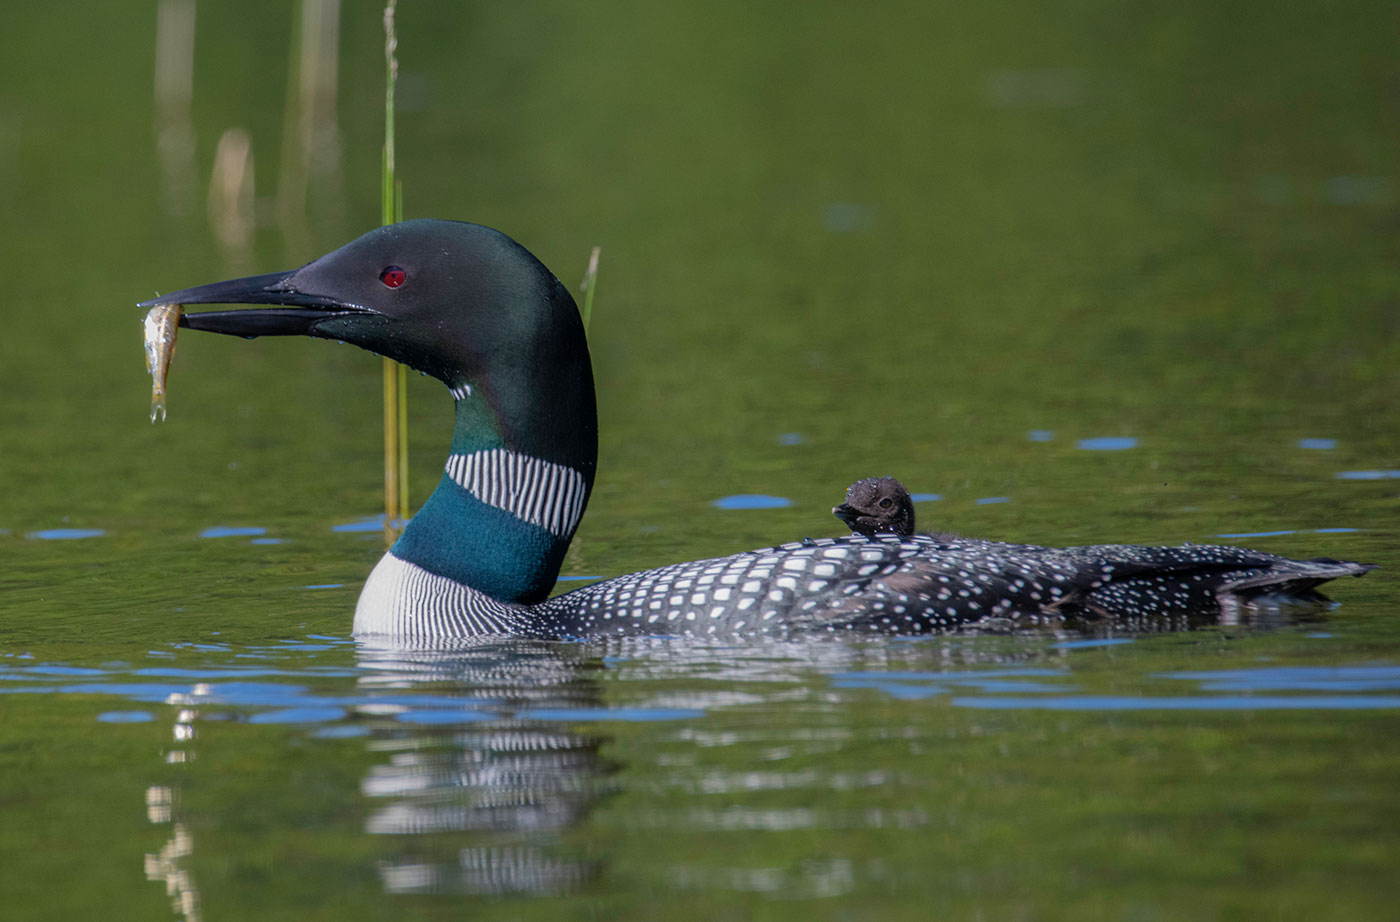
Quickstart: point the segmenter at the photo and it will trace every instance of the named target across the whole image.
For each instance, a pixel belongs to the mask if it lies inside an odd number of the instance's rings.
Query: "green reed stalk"
[[[598,266],[601,250],[601,246],[595,246],[592,250],[583,282],[581,287],[584,295],[584,302],[582,310],[582,320],[586,333],[589,326],[596,282]]]
[[[408,519],[408,486],[406,368],[390,359],[383,358],[384,420],[384,439],[385,529],[386,541],[392,542],[401,523]],[[397,40],[394,19],[396,0],[389,0],[384,12],[386,75],[385,113],[385,137],[382,158],[381,211],[383,225],[402,221],[402,189],[395,176],[395,155],[394,100],[398,66],[396,56]]]

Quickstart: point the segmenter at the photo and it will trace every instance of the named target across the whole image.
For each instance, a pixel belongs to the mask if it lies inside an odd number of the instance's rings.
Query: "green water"
[[[855,477],[888,473],[942,499],[918,506],[924,526],[1041,543],[1230,541],[1284,554],[1375,561],[1383,569],[1330,588],[1341,607],[1271,630],[1215,629],[1087,644],[1062,636],[756,645],[493,645],[459,651],[380,652],[348,638],[357,587],[383,548],[377,533],[344,529],[381,509],[379,360],[333,343],[184,335],[171,372],[168,423],[151,427],[136,301],[176,287],[296,266],[377,224],[383,67],[379,9],[342,9],[335,117],[320,127],[302,204],[278,206],[299,170],[287,111],[293,10],[265,2],[198,8],[189,159],[161,157],[153,83],[157,10],[88,3],[25,18],[0,35],[0,236],[7,266],[0,357],[0,915],[21,919],[680,919],[1375,920],[1394,915],[1400,742],[1400,528],[1400,199],[1397,47],[1385,5],[968,4],[401,4],[399,162],[407,215],[463,218],[503,228],[575,285],[593,244],[604,247],[591,339],[601,407],[600,477],[564,574],[597,577],[841,530],[828,511]],[[220,135],[236,126],[252,137],[257,225],[245,245],[221,245],[208,220],[208,184]],[[410,381],[412,495],[420,501],[439,477],[452,414],[442,386]],[[786,497],[787,508],[726,511],[712,501],[743,492]],[[1079,447],[1102,438],[1135,440],[1122,451]]]

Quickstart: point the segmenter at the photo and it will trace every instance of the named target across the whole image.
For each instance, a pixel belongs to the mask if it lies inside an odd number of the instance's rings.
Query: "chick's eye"
[[[387,287],[392,289],[397,288],[404,284],[407,278],[406,271],[397,266],[389,266],[382,270],[379,276],[380,281]]]
[[[888,508],[892,505],[892,500],[887,497],[880,499],[878,505],[882,508]]]

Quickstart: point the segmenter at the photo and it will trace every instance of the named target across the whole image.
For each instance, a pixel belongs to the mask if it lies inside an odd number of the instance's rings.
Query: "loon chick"
[[[847,490],[845,502],[833,508],[832,513],[848,525],[855,533],[867,536],[890,534],[906,537],[915,535],[915,512],[912,498],[902,483],[891,477],[873,477],[856,481]],[[922,535],[940,540],[954,540],[958,537],[950,533],[938,531],[924,531]]]
[[[912,499],[900,482],[891,477],[872,477],[856,481],[847,489],[845,502],[833,508],[832,513],[848,525],[855,533],[867,536],[878,534],[913,535],[915,528],[915,517]]]
[[[299,269],[205,285],[165,295],[140,305],[255,304],[275,307],[183,313],[181,327],[244,337],[302,335],[348,342],[401,362],[444,381],[455,402],[455,424],[445,470],[435,490],[370,574],[355,609],[354,632],[431,639],[496,634],[565,638],[627,634],[718,634],[802,630],[914,633],[951,629],[992,616],[1036,622],[1077,600],[1090,600],[1107,614],[1127,619],[1172,610],[1220,610],[1246,589],[1286,586],[1307,587],[1370,567],[1329,561],[1296,561],[1229,548],[1093,549],[1093,554],[981,542],[879,534],[820,539],[633,573],[548,598],[591,493],[596,469],[597,419],[591,363],[579,312],[567,289],[530,252],[499,231],[463,222],[416,220],[379,228]]]

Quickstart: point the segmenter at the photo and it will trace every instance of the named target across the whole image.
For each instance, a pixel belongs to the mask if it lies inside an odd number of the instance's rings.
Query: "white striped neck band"
[[[579,523],[587,491],[587,484],[582,474],[571,468],[506,449],[490,449],[466,454],[453,454],[446,460],[445,471],[453,480],[482,502],[509,512],[522,520],[543,528],[560,537],[569,537]]]

